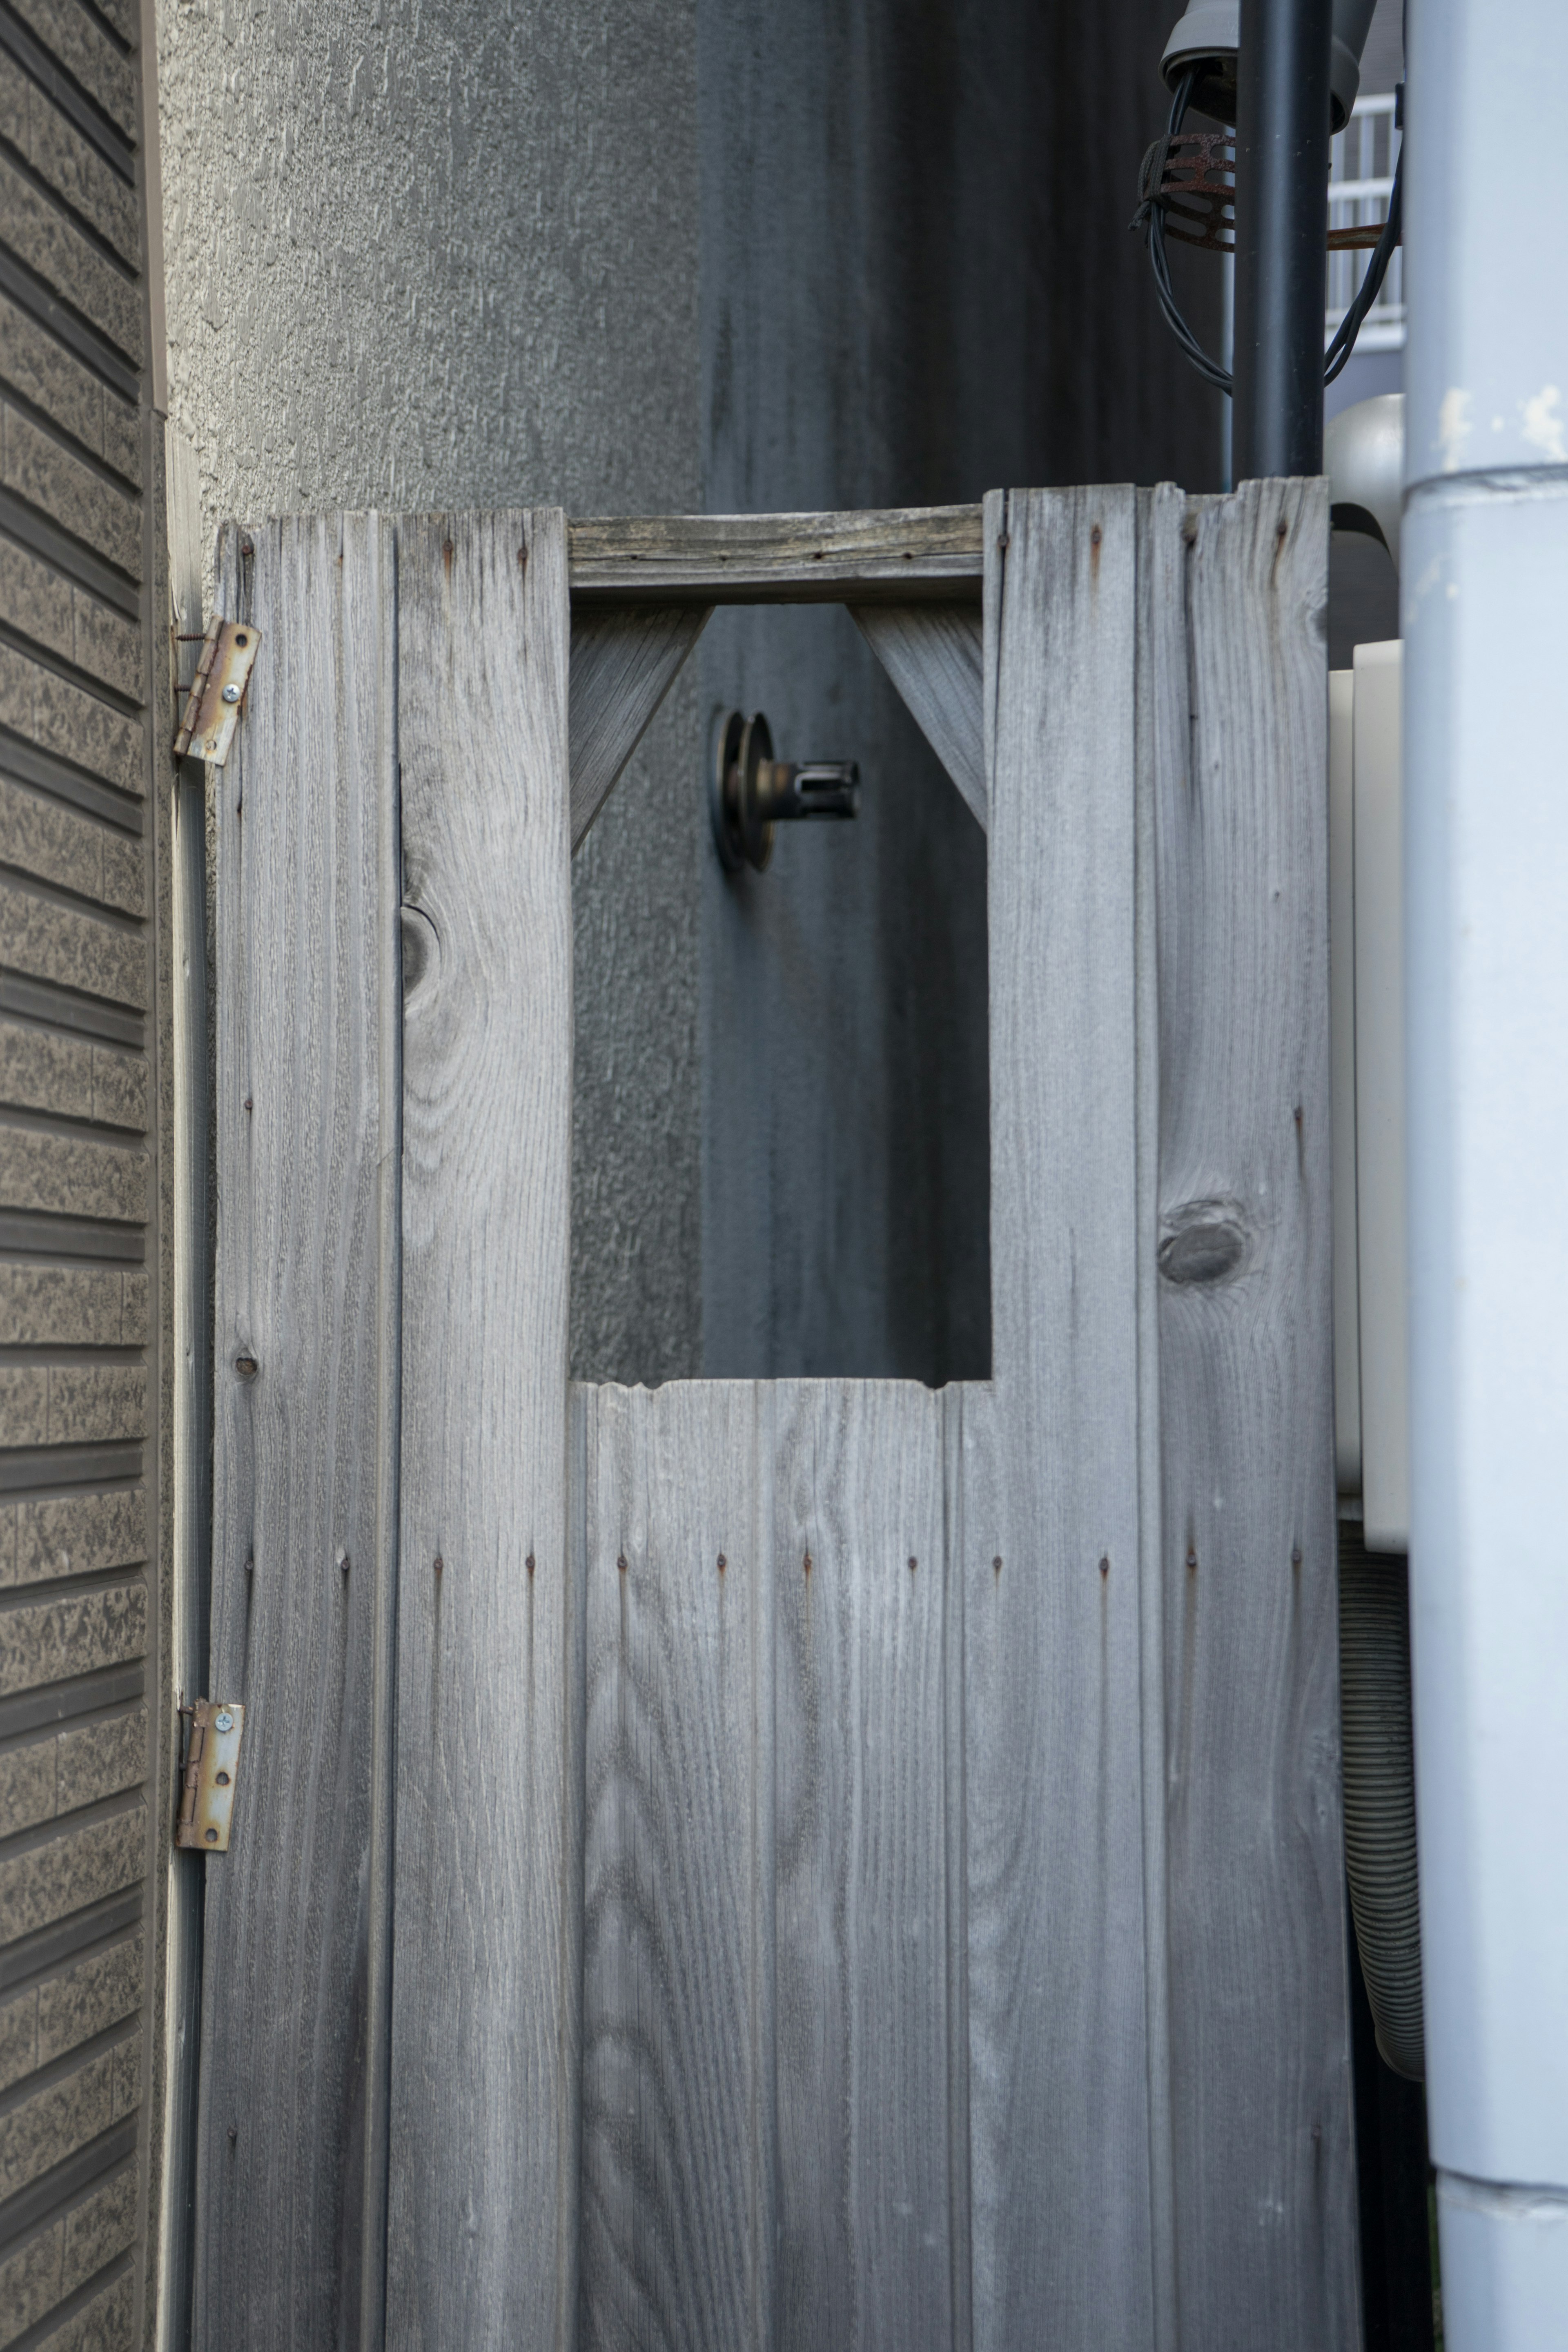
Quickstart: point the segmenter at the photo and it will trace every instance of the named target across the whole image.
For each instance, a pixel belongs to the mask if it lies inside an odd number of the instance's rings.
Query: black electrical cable
[[[1324,384],[1333,382],[1351,355],[1363,323],[1382,288],[1392,256],[1400,239],[1402,211],[1402,178],[1404,150],[1403,142],[1394,166],[1387,217],[1360,288],[1336,330],[1325,355]]]
[[[1195,69],[1189,68],[1175,88],[1166,135],[1151,148],[1144,159],[1140,206],[1131,226],[1143,227],[1162,313],[1189,362],[1205,380],[1228,395],[1233,390],[1232,373],[1205,352],[1182,314],[1172,285],[1165,247],[1164,207],[1158,193],[1170,145],[1180,131],[1195,82]],[[1378,297],[1401,231],[1403,144],[1395,164],[1387,216],[1363,281],[1327,348],[1324,367],[1325,386],[1335,379],[1350,357],[1366,315]]]

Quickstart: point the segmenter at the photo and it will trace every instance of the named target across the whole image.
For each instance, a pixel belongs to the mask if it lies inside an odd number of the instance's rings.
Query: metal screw
[[[234,1718],[232,1711],[226,1707],[219,1710],[214,1719],[215,1728],[221,1733],[226,1733],[233,1729]]]
[[[232,705],[239,701],[241,690],[237,684],[231,682],[222,688],[222,698],[225,703]]]

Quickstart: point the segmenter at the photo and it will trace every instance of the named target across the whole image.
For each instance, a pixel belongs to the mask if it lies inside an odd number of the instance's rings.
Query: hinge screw
[[[222,688],[222,699],[226,704],[237,704],[240,698],[241,689],[237,684],[230,682]]]
[[[226,1707],[218,1711],[214,1719],[215,1728],[221,1733],[226,1733],[233,1728],[234,1719],[232,1713]]]

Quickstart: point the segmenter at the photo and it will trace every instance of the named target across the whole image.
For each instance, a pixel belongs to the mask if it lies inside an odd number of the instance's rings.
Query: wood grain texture
[[[1183,772],[1188,747],[1188,689],[1185,593],[1187,500],[1174,485],[1138,493],[1137,819],[1138,1150],[1137,1292],[1140,1371],[1141,1673],[1151,2227],[1153,2277],[1153,2352],[1175,2352],[1182,2340],[1176,2286],[1176,2211],[1172,2106],[1166,1831],[1165,1614],[1159,1338],[1158,1206],[1160,1139],[1158,816],[1162,777]]]
[[[963,1396],[961,1516],[965,1675],[973,2341],[986,2352],[1042,2341],[1064,2351],[1153,2341],[1155,2287],[1151,2205],[1141,1667],[1139,1197],[1134,492],[1116,488],[993,495],[986,502],[986,761],[989,782],[994,1388]]]
[[[852,615],[984,831],[987,824],[983,706],[983,632],[980,614],[972,604],[852,606]]]
[[[196,2335],[258,2345],[794,2347],[1346,2347],[1357,2326],[1339,1798],[1330,1288],[1323,491],[1265,484],[1192,507],[1173,488],[1007,493],[988,500],[982,721],[989,823],[994,1381],[948,1391],[838,1380],[583,1390],[566,1390],[571,946],[567,531],[554,511],[403,522],[373,518],[292,521],[224,545],[221,595],[265,633],[266,652],[217,800],[219,1223],[213,1685],[250,1708],[233,1850],[207,1876]],[[591,724],[606,744],[702,622],[697,604],[603,629]],[[933,633],[889,605],[907,649]]]
[[[907,1383],[820,1381],[574,1391],[582,1487],[574,1520],[587,1598],[588,1696],[584,1982],[583,2341],[591,2346],[947,2347],[955,2306],[951,2070],[949,1813],[944,1399]]]
[[[1166,1607],[1170,1984],[1179,2291],[1184,2346],[1259,2345],[1318,2351],[1359,2343],[1339,1769],[1331,1345],[1325,603],[1328,530],[1323,485],[1261,482],[1196,508],[1189,567],[1191,757],[1161,763],[1158,813],[1162,1106],[1160,1322]]]
[[[952,2343],[953,2236],[950,2193],[947,1822],[948,1776],[944,1731],[944,1407],[942,1394],[906,1383],[815,1381],[779,1385],[773,1472],[776,1960],[779,2171],[777,2344],[803,2351],[818,2345],[933,2352]]]
[[[654,1391],[607,1387],[574,1391],[584,1472],[576,1538],[586,1596],[588,1676],[584,1978],[583,2345],[721,2352],[773,2343],[777,2150],[773,2002],[773,1397],[749,1383],[672,1383]]]
[[[568,525],[573,602],[716,604],[941,600],[979,600],[982,577],[981,509],[971,506],[816,513],[576,519]]]
[[[571,2341],[578,2230],[582,1629],[566,1545],[566,1369],[572,955],[567,745],[568,615],[563,517],[540,510],[406,520],[399,531],[398,712],[405,886],[402,1388],[395,1865],[386,2335],[389,2345],[543,2347]]]
[[[571,846],[574,856],[705,626],[711,607],[685,605],[590,606],[576,613],[572,619],[569,708]]]
[[[378,2269],[384,2217],[366,2168],[377,1935],[372,1903],[376,1713],[395,1534],[386,1512],[395,1432],[391,1211],[395,1200],[397,976],[392,541],[385,523],[364,517],[289,520],[253,532],[253,558],[226,529],[219,555],[219,609],[256,623],[265,644],[229,765],[216,777],[217,993],[215,1516],[210,1690],[247,1703],[247,1744],[229,1853],[206,1870],[194,2326],[197,2342],[324,2347],[362,2340],[362,2256]]]

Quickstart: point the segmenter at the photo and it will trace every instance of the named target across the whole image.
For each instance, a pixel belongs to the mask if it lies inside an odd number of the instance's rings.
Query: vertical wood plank
[[[211,775],[216,834],[216,1339],[211,1691],[247,1703],[245,1759],[228,1854],[206,1865],[195,2294],[195,2340],[260,2347],[334,2347],[361,2340],[364,2268],[378,2272],[383,2223],[374,2170],[377,1924],[374,1915],[377,1719],[395,1533],[386,1511],[395,1438],[396,903],[392,548],[387,524],[363,517],[289,520],[250,533],[251,556],[230,527],[220,547],[220,609],[258,625],[263,643],[230,763]]]
[[[994,1393],[969,1393],[962,1412],[974,2341],[978,2347],[1144,2345],[1153,2338],[1141,1700],[1138,1024],[1135,762],[1135,507],[1131,488],[994,494],[986,502],[985,725],[989,798]]]
[[[779,2345],[934,2352],[952,2342],[952,2239],[950,2192],[944,1660],[944,1408],[939,1394],[899,1382],[799,1381],[779,1386],[774,1485],[779,2177]]]
[[[1192,710],[1191,759],[1162,765],[1158,809],[1162,1108],[1160,1293],[1169,1763],[1168,1894],[1179,2291],[1184,2346],[1260,2345],[1316,2352],[1359,2343],[1340,1807],[1331,1295],[1325,492],[1322,484],[1259,482],[1197,508],[1188,588]]]
[[[1146,1982],[1149,2057],[1149,2147],[1154,2352],[1174,2352],[1180,2339],[1176,2284],[1176,2229],[1167,1917],[1164,1539],[1162,1509],[1162,1423],[1160,1397],[1158,1231],[1160,1118],[1158,874],[1158,814],[1162,778],[1184,770],[1187,753],[1188,697],[1185,578],[1186,499],[1175,485],[1138,493],[1137,796],[1138,1147],[1137,1274],[1140,1400],[1141,1646]]]
[[[773,1395],[749,1383],[672,1383],[654,1391],[609,1387],[574,1391],[585,1481],[576,1530],[587,1607],[588,1680],[584,1985],[583,2344],[722,2352],[773,2346],[776,2211],[773,2015]]]
[[[571,2340],[576,2294],[581,1883],[581,1621],[566,1547],[566,1343],[571,1082],[571,942],[567,726],[568,608],[563,517],[541,510],[405,521],[399,534],[398,707],[405,884],[401,1499],[387,2338],[393,2346],[549,2347]]]

